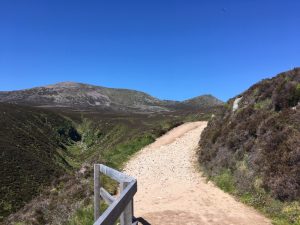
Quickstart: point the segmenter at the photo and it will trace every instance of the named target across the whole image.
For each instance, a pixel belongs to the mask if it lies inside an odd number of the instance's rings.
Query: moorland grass
[[[250,192],[243,192],[239,191],[234,180],[234,177],[230,171],[231,170],[225,170],[217,175],[209,178],[221,189],[226,192],[235,196],[237,200],[252,207],[253,207],[271,219],[274,225],[300,225],[300,205],[299,201],[285,202],[275,199],[268,193],[261,189],[254,190]]]

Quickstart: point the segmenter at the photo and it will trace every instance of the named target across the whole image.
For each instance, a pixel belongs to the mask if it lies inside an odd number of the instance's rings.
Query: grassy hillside
[[[1,185],[0,194],[0,215],[3,217],[17,210],[39,192],[43,185],[47,185],[55,178],[61,176],[66,170],[70,169],[70,165],[65,161],[61,154],[66,151],[66,146],[74,142],[80,140],[80,136],[70,121],[56,114],[43,110],[23,106],[19,106],[1,103],[0,106],[0,170],[0,181]]]
[[[198,112],[183,112],[176,114],[141,114],[101,113],[97,112],[91,113],[84,113],[80,112],[76,113],[69,111],[56,111],[56,112],[76,124],[76,129],[80,134],[81,140],[66,146],[66,149],[58,148],[57,152],[64,160],[69,169],[68,173],[53,179],[51,184],[41,192],[39,196],[30,202],[23,208],[5,220],[5,224],[15,224],[15,222],[24,222],[18,224],[62,224],[69,220],[74,224],[86,224],[83,220],[92,220],[91,208],[93,192],[93,162],[103,163],[115,168],[120,169],[129,157],[144,146],[154,141],[156,137],[160,136],[172,128],[187,120],[197,120],[209,116]],[[108,190],[113,193],[116,191],[116,184],[106,178],[103,182]]]
[[[206,174],[225,190],[239,196],[241,200],[261,210],[273,218],[276,224],[300,224],[300,140],[300,68],[280,74],[272,79],[267,79],[253,86],[248,90],[235,98],[228,101],[223,111],[211,121],[203,133],[200,145],[199,160]]]

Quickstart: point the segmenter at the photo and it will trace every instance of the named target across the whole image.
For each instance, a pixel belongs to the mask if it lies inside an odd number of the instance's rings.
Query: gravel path
[[[201,132],[206,127],[206,122],[196,122],[192,123],[187,123],[174,129],[159,139],[154,143],[146,147],[134,156],[125,167],[124,172],[138,179],[138,192],[135,198],[135,217],[141,217],[153,225],[159,224],[184,225],[271,225],[270,221],[254,210],[238,202],[232,197],[214,186],[211,182],[207,182],[196,169],[196,163],[195,150],[198,144]]]

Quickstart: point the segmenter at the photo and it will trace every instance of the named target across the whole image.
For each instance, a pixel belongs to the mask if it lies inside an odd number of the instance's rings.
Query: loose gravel
[[[194,122],[182,125],[174,129],[162,137],[152,144],[139,151],[128,163],[125,168],[124,172],[136,178],[138,182],[138,192],[135,197],[134,209],[136,217],[141,217],[149,223],[153,225],[159,224],[182,225],[267,225],[271,225],[270,221],[252,208],[248,207],[237,201],[231,196],[225,193],[210,182],[207,182],[206,179],[197,168],[196,157],[196,149],[198,145],[201,133],[208,123],[204,122]]]

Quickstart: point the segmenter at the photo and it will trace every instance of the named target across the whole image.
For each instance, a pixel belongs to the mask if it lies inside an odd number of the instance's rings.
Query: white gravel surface
[[[205,122],[196,122],[192,123],[187,123],[174,129],[159,139],[154,143],[146,147],[139,152],[129,161],[124,170],[124,172],[136,178],[138,182],[138,192],[135,197],[135,217],[141,217],[153,225],[160,224],[183,225],[271,225],[271,222],[255,210],[244,205],[238,202],[232,197],[222,191],[206,180],[196,168],[196,151],[201,133],[208,123]]]

